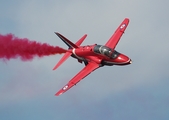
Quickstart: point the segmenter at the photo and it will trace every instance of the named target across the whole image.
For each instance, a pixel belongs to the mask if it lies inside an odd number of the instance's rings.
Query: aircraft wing
[[[108,42],[104,45],[113,49],[115,49],[115,48],[117,44],[124,32],[127,26],[128,26],[129,20],[130,19],[126,18],[124,20],[116,30],[115,32],[108,41]]]
[[[91,73],[93,71],[98,68],[99,68],[99,65],[93,62],[90,62],[86,65],[88,66],[86,66],[74,77],[67,83],[69,84],[67,84],[59,91],[54,95],[58,96],[65,92],[75,85],[85,77]]]

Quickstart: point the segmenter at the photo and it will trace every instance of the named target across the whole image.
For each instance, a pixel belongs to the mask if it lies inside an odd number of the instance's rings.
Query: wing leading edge
[[[123,34],[129,23],[129,19],[127,18],[124,19],[124,20],[116,30],[115,32],[108,41],[105,45],[108,47],[113,48],[111,49],[115,49],[116,46],[118,42]]]
[[[74,77],[67,83],[69,84],[67,84],[59,91],[54,95],[58,96],[65,92],[75,85],[85,77],[91,73],[93,71],[98,68],[99,68],[99,65],[95,63],[91,62],[89,62],[87,66],[86,66]]]

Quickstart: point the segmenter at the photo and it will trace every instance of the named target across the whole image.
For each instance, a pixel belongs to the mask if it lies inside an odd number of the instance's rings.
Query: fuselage
[[[82,61],[86,64],[88,63],[86,62],[92,61],[98,64],[100,64],[100,66],[109,65],[107,66],[118,65],[126,65],[131,64],[131,59],[125,55],[116,51],[117,50],[112,50],[112,49],[106,46],[94,44],[95,45],[80,46],[82,47],[70,49],[68,51],[72,53],[72,57],[77,58],[79,62],[83,62]]]

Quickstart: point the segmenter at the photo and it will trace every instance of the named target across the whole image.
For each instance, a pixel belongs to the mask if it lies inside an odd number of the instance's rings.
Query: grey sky
[[[169,21],[168,10],[169,1],[165,0],[161,1],[145,0],[114,1],[110,0],[98,1],[82,1],[74,0],[70,2],[54,0],[45,1],[35,0],[23,1],[19,0],[13,1],[2,1],[0,5],[0,34],[12,33],[19,37],[37,41],[68,48],[54,33],[56,31],[61,33],[74,42],[75,42],[87,32],[88,36],[82,45],[98,43],[104,45],[125,17],[130,18],[130,23],[116,49],[118,51],[128,55],[133,61],[132,65],[121,67],[117,66],[109,67],[104,67],[95,71],[67,92],[61,96],[55,98],[54,94],[61,88],[80,70],[85,67],[70,57],[57,71],[52,71],[53,66],[58,62],[62,55],[52,56],[34,59],[33,61],[23,62],[19,59],[14,59],[5,62],[1,59],[0,66],[0,116],[1,120],[13,119],[22,120],[38,119],[43,120],[64,120],[71,119],[78,120],[95,119],[99,120],[108,119],[122,120],[126,119],[135,120],[157,120],[165,120],[169,118],[169,96],[168,92],[169,79],[168,54],[169,48],[168,19]]]

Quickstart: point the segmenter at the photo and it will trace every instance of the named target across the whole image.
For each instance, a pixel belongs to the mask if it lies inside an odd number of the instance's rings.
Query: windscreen
[[[111,48],[104,46],[100,45],[96,45],[94,48],[94,52],[100,54],[104,55],[111,58],[116,58],[117,57],[119,53],[118,52],[114,50],[114,52]]]

